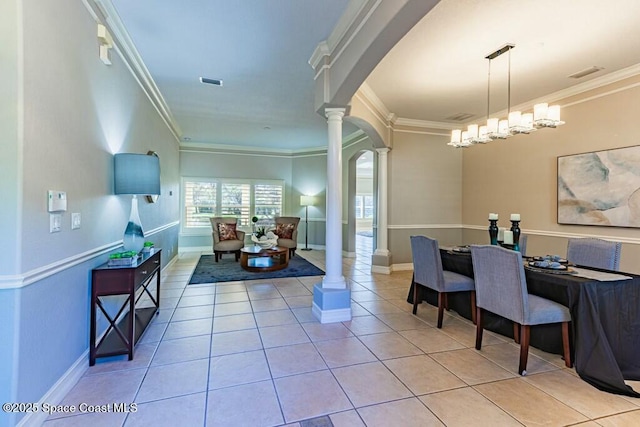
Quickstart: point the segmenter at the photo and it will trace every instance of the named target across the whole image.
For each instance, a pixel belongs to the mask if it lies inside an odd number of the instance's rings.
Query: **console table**
[[[127,354],[129,361],[133,359],[134,346],[159,308],[160,286],[161,249],[156,249],[152,254],[143,254],[134,266],[111,266],[104,264],[92,270],[91,311],[90,340],[90,366],[94,366],[96,358],[118,355]],[[102,297],[125,294],[127,297],[115,316],[111,316],[104,307]],[[101,311],[109,322],[109,327],[100,340],[96,344],[96,322],[97,308]],[[136,307],[141,298],[145,294],[149,296],[153,304],[153,307]],[[152,295],[149,289],[155,275],[156,295]],[[128,307],[128,312],[123,314]]]

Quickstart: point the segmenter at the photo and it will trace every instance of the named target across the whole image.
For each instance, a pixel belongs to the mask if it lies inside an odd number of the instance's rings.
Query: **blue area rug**
[[[224,256],[216,263],[213,255],[202,255],[190,279],[189,284],[197,284],[249,280],[309,276],[320,276],[325,274],[325,272],[299,256],[295,256],[289,260],[288,268],[272,272],[249,272],[242,269],[239,262],[235,262],[233,255],[228,255]]]

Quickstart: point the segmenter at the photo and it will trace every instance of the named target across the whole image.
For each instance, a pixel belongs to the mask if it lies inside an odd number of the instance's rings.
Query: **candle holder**
[[[490,225],[488,229],[490,238],[490,244],[493,245],[497,245],[498,243],[498,231],[497,220],[489,219]]]
[[[521,231],[519,227],[519,225],[520,221],[511,220],[512,225],[510,230],[513,232],[513,249],[517,251],[519,251],[520,250],[519,245],[519,239]]]

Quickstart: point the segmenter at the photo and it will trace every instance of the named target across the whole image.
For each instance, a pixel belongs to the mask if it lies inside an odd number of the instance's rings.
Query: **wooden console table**
[[[288,248],[280,247],[277,246],[269,249],[263,249],[258,246],[246,246],[240,250],[240,265],[244,270],[252,272],[270,272],[286,268],[288,266],[289,258],[289,253]]]
[[[134,346],[154,316],[158,312],[160,295],[160,285],[161,249],[157,249],[151,254],[144,254],[134,266],[120,267],[111,267],[105,264],[92,270],[91,313],[90,338],[90,366],[94,366],[96,358],[118,355],[127,354],[129,361],[133,359]],[[104,307],[101,297],[125,294],[127,297],[115,316],[111,316]],[[96,316],[98,307],[102,312],[110,324],[107,330],[101,339],[96,344]],[[155,306],[149,307],[135,307],[144,294],[149,296]],[[148,288],[151,284],[154,276],[156,277],[156,296],[152,295]],[[137,290],[142,289],[136,297]],[[128,312],[123,314],[128,306]],[[131,321],[133,315],[135,321]]]

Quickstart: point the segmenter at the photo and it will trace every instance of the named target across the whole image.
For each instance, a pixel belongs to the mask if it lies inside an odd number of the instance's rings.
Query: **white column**
[[[351,305],[350,292],[342,271],[342,119],[345,113],[345,108],[327,108],[325,111],[328,121],[327,179],[326,222],[326,272],[322,282],[314,285],[312,311],[313,315],[322,323],[342,322],[351,320]]]
[[[376,248],[374,255],[389,257],[388,242],[388,226],[387,213],[388,205],[387,196],[388,184],[387,161],[387,153],[390,151],[389,148],[376,149],[378,156],[378,186],[377,221],[377,235]]]
[[[326,213],[326,274],[322,283],[322,288],[337,289],[346,289],[346,282],[342,270],[342,119],[345,112],[345,108],[327,108],[325,112],[328,122],[327,178]]]

